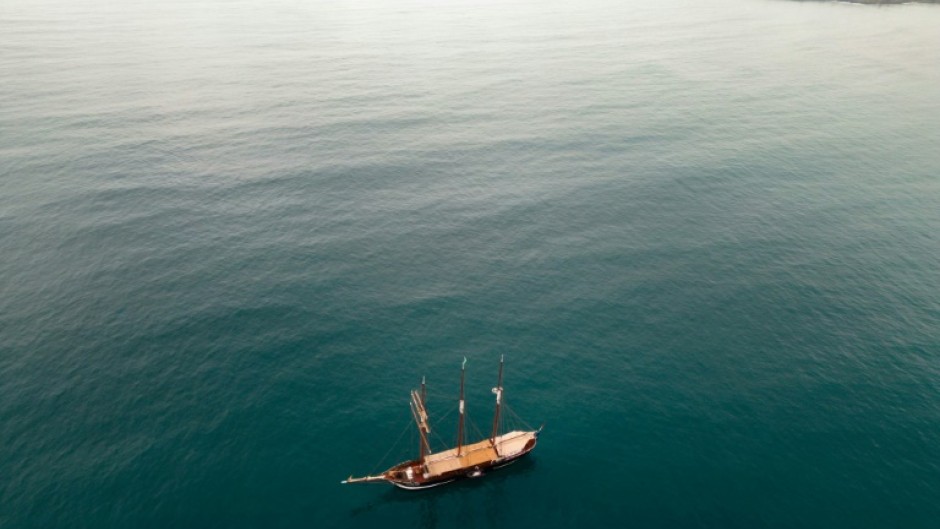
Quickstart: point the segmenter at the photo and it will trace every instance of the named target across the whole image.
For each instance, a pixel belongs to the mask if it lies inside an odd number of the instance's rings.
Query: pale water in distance
[[[758,0],[315,2],[294,0],[125,2],[4,0],[0,5],[0,528],[638,527],[661,528],[936,528],[940,514],[940,5],[877,6]],[[454,443],[456,395],[461,358],[467,356],[468,413],[481,431],[490,424],[499,354],[506,354],[505,399],[524,420],[546,428],[530,459],[476,480],[423,493],[406,493],[384,485],[339,485],[344,477],[378,471],[418,453],[409,424],[408,391],[427,375],[435,447]]]

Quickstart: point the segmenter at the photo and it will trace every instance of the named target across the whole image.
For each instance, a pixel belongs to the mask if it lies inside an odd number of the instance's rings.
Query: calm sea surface
[[[64,1],[4,0],[0,5],[0,528],[642,527],[661,528],[937,528],[940,506],[940,5],[869,6],[760,0],[528,1]],[[499,355],[506,354],[506,397],[516,413],[545,432],[532,458],[482,479],[417,494],[381,485],[341,486],[340,479],[381,469],[415,454],[407,394],[426,374],[433,420],[455,405],[460,361],[466,355],[469,417],[486,430]],[[437,446],[455,440],[454,414],[433,424]]]

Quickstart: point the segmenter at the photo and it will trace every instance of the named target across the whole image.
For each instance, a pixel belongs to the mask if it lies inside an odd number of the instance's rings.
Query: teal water
[[[938,6],[871,6],[755,0],[424,2],[6,1],[0,7],[0,522],[3,528],[412,527],[933,528],[940,518],[940,30]],[[432,412],[438,417],[454,405],[461,357],[467,356],[469,414],[481,428],[489,422],[498,355],[506,354],[506,399],[518,414],[546,430],[532,458],[480,480],[423,493],[338,484],[346,475],[374,472],[408,420],[407,392],[427,375]],[[433,426],[443,440],[454,439],[453,415]],[[414,453],[407,434],[387,466]]]

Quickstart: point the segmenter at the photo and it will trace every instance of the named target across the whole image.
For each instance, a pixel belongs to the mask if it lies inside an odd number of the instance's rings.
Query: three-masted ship
[[[415,490],[438,486],[464,478],[481,477],[485,471],[509,465],[533,450],[541,430],[515,430],[500,434],[500,417],[503,406],[503,360],[501,356],[497,386],[492,390],[495,395],[495,409],[491,436],[471,444],[464,444],[465,414],[464,386],[466,358],[461,367],[458,430],[456,447],[432,453],[428,438],[431,432],[426,405],[426,385],[423,379],[420,390],[412,390],[410,408],[420,437],[418,458],[398,464],[379,474],[360,477],[349,477],[341,483],[388,482],[402,489]]]

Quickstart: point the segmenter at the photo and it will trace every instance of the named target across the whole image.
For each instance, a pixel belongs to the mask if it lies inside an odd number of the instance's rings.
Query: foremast
[[[425,406],[426,386],[423,378],[422,385],[420,394],[417,390],[411,390],[411,398],[410,407],[420,435],[419,454],[419,460],[423,462],[424,458],[430,453],[430,449],[428,439],[428,435],[430,432],[430,427],[428,423],[428,415]]]

